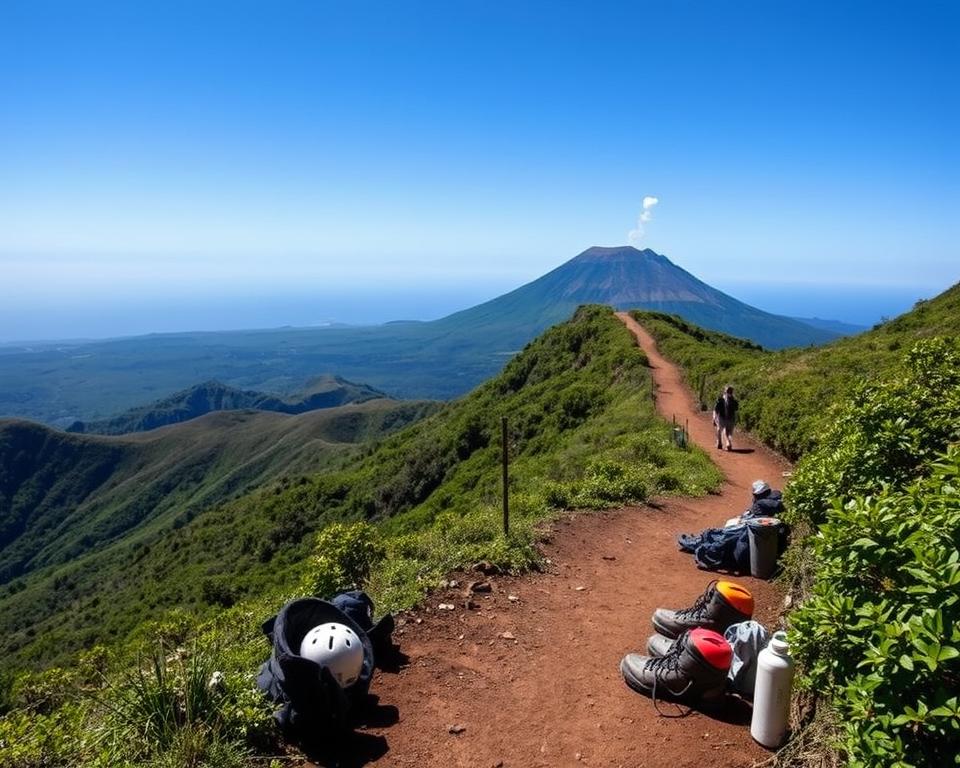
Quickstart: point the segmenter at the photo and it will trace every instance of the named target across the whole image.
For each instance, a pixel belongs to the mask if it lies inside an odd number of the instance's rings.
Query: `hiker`
[[[739,404],[734,395],[734,391],[732,385],[727,385],[715,405],[713,412],[713,423],[716,429],[717,439],[717,449],[723,449],[722,438],[726,436],[726,447],[728,451],[732,451],[732,437]]]

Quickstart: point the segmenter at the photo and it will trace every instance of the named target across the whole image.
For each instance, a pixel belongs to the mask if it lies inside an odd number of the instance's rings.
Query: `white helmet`
[[[303,638],[300,648],[300,655],[328,669],[343,689],[356,682],[362,669],[364,652],[361,640],[352,629],[342,623],[328,622],[312,628]]]

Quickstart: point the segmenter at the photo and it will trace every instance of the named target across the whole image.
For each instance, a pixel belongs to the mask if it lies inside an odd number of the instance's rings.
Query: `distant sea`
[[[46,303],[0,302],[0,342],[107,338],[155,333],[273,328],[285,326],[327,326],[335,323],[357,325],[378,324],[396,320],[433,320],[486,301],[508,291],[511,287],[470,286],[462,288],[428,288],[387,292],[338,291],[330,294],[312,293],[308,295],[291,292],[280,295],[249,295],[166,297],[141,297],[135,300],[106,297],[89,297]]]
[[[890,319],[911,309],[918,300],[932,298],[950,286],[940,288],[855,286],[820,286],[788,284],[716,285],[716,287],[741,301],[768,312],[792,317],[817,318],[870,327],[885,318]]]
[[[395,320],[431,320],[479,304],[513,289],[512,285],[407,288],[388,293],[382,290],[372,293],[354,289],[346,292],[257,296],[245,295],[174,298],[77,297],[50,304],[7,301],[0,305],[0,342],[100,338],[170,332],[227,330],[339,324],[377,324]],[[792,317],[817,318],[867,326],[909,310],[919,298],[930,298],[945,289],[878,288],[874,287],[740,284],[716,286],[734,297],[766,311]]]

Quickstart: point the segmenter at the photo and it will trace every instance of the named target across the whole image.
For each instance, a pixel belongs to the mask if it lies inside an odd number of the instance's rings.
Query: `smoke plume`
[[[638,245],[642,239],[645,233],[645,225],[652,220],[653,214],[653,208],[659,203],[659,199],[654,196],[644,196],[642,203],[641,210],[638,217],[635,229],[631,230],[628,235],[630,243],[634,245]]]

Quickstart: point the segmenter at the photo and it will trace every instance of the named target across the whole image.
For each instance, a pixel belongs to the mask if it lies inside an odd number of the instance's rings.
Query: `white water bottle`
[[[767,646],[758,654],[756,679],[751,726],[751,736],[759,743],[767,748],[774,749],[780,746],[785,737],[789,721],[792,682],[794,675],[794,661],[790,656],[785,632],[780,631],[773,634]]]

